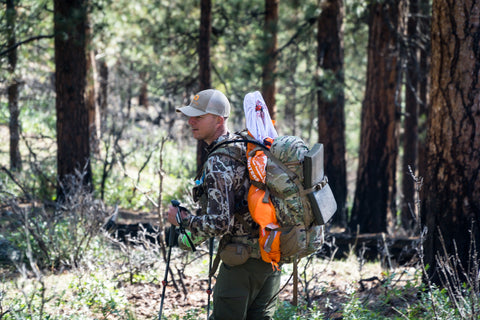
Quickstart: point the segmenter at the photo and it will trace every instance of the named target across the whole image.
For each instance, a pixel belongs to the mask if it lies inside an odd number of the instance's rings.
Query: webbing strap
[[[209,272],[209,277],[213,277],[215,274],[218,268],[220,261],[220,257],[219,252],[218,250],[214,260],[211,268]]]
[[[256,187],[262,190],[265,190],[266,189],[266,185],[263,183],[255,180],[251,180],[250,178],[250,183]]]
[[[304,193],[307,194],[316,191],[322,190],[328,183],[328,178],[327,176],[323,176],[325,177],[320,182],[309,188],[305,189],[304,188]]]

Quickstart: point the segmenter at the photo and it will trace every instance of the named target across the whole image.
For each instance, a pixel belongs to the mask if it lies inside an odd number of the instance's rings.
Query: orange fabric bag
[[[259,237],[259,242],[262,259],[266,262],[271,263],[273,268],[279,270],[278,264],[280,260],[280,231],[275,229],[280,227],[277,220],[274,206],[270,200],[265,191],[252,184],[249,190],[248,197],[248,205],[250,213],[254,221],[260,226]],[[273,141],[278,135],[274,127],[274,122],[270,117],[266,104],[260,92],[256,91],[247,94],[244,99],[244,108],[248,133],[251,137],[269,147]],[[253,143],[247,143],[247,161],[250,179],[265,185],[267,157],[264,152]]]
[[[278,262],[280,261],[280,231],[274,230],[280,227],[278,224],[274,207],[269,198],[265,199],[265,191],[252,184],[250,187],[248,195],[248,205],[250,213],[254,221],[260,226],[259,237],[259,243],[261,254],[263,260],[272,264],[272,268],[279,270]],[[253,155],[253,151],[257,145],[248,142],[247,147],[247,160],[250,179],[265,184],[267,156],[260,150],[256,150]]]

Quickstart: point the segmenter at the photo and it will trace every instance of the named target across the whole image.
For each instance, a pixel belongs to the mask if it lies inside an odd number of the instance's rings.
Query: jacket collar
[[[226,134],[219,137],[216,140],[206,147],[207,151],[209,151],[213,149],[216,145],[223,141],[227,140],[232,139],[232,134],[229,132],[226,133]]]

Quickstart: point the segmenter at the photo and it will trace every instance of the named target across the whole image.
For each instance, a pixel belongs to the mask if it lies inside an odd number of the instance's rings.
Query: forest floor
[[[46,270],[41,280],[45,287],[46,302],[45,311],[54,319],[56,315],[62,319],[82,315],[82,319],[125,319],[125,316],[116,316],[112,313],[107,316],[98,313],[105,313],[104,307],[113,302],[116,310],[127,309],[135,320],[157,319],[162,299],[162,283],[165,273],[165,265],[158,247],[151,249],[145,248],[146,244],[139,246],[130,246],[109,240],[97,249],[97,253],[86,259],[84,265],[77,269],[58,270],[50,273]],[[354,254],[352,249],[348,254],[342,254],[341,258],[332,259],[327,256],[303,258],[298,265],[298,304],[303,315],[307,306],[322,315],[321,319],[344,319],[344,312],[351,312],[352,305],[380,314],[382,318],[402,317],[401,310],[405,310],[417,299],[415,287],[418,282],[418,268],[402,266],[391,266],[387,268],[377,260],[369,261]],[[178,248],[173,248],[170,266],[174,276],[168,275],[168,285],[165,290],[165,296],[162,313],[168,319],[206,319],[209,257],[207,247],[202,244],[194,254],[186,252]],[[278,310],[289,309],[294,302],[293,268],[292,264],[284,264],[282,268],[281,290],[279,294]],[[28,292],[27,288],[34,289],[39,283],[32,274],[24,278],[16,272],[7,274],[0,267],[0,276],[2,280],[12,279],[16,288],[9,288],[15,291]],[[2,313],[2,290],[8,290],[7,284],[0,286],[0,316]],[[154,221],[155,217],[142,217],[143,222]],[[124,307],[118,308],[119,300],[126,301]],[[212,278],[212,288],[216,278]],[[132,222],[127,218],[124,223]],[[22,298],[17,298],[17,302],[21,302]],[[92,303],[98,306],[92,309]],[[72,301],[82,301],[73,304]]]
[[[298,289],[298,303],[301,313],[305,314],[305,309],[308,300],[317,314],[322,314],[321,319],[345,319],[345,306],[354,300],[359,301],[362,307],[381,313],[381,318],[398,318],[402,315],[397,312],[416,299],[413,291],[409,297],[404,295],[392,298],[395,295],[387,293],[406,287],[406,283],[413,280],[415,270],[407,268],[397,268],[390,278],[378,262],[365,263],[361,269],[355,259],[349,258],[339,261],[329,261],[315,258],[306,270],[301,265]],[[79,276],[78,269],[44,277],[47,295],[53,297],[53,292],[63,292],[47,304],[44,310],[54,318],[60,317],[88,319],[126,319],[124,314],[119,316],[112,313],[107,316],[89,307],[80,307],[76,304],[72,309],[70,303],[53,302],[57,300],[84,301],[86,294],[92,295],[91,299],[99,300],[107,296],[104,286],[87,288],[84,284],[95,278],[100,279],[102,275],[94,275],[90,272],[83,272]],[[169,276],[169,284],[166,288],[162,315],[167,319],[206,319],[208,280],[204,263],[199,263],[194,267],[187,268],[182,280],[176,275],[174,285]],[[162,299],[162,288],[161,281],[164,275],[164,270],[156,270],[158,277],[157,281],[120,281],[115,283],[115,291],[120,292],[127,301],[132,319],[138,320],[157,319]],[[279,295],[278,309],[291,308],[294,295],[291,273],[291,265],[285,265],[282,271],[282,289]],[[80,283],[78,279],[82,280],[83,292],[74,288]],[[117,270],[102,270],[106,274],[114,274]],[[173,269],[178,271],[179,266],[174,264]],[[303,279],[302,271],[309,274]],[[212,288],[216,280],[212,279]],[[106,307],[109,302],[103,302]]]
[[[298,272],[297,300],[299,306],[312,306],[323,315],[325,319],[342,319],[343,306],[353,299],[358,299],[364,306],[369,306],[373,309],[379,308],[384,316],[399,316],[395,304],[408,304],[410,299],[415,299],[414,295],[393,298],[387,292],[407,286],[418,281],[418,268],[405,266],[385,268],[377,259],[369,261],[354,254],[352,248],[351,252],[342,252],[340,260],[337,254],[335,260],[328,256],[314,257],[310,260],[305,258],[299,263]],[[185,266],[184,262],[179,263],[184,252],[179,249],[173,250],[171,266],[175,276],[175,280],[171,282],[171,274],[168,278],[169,284],[166,289],[163,310],[163,314],[169,318],[173,315],[188,317],[193,311],[197,312],[203,309],[203,313],[207,311],[208,296],[206,292],[208,285],[208,256],[205,248],[199,250],[205,252],[197,259]],[[152,319],[152,315],[158,313],[161,303],[162,291],[161,280],[154,283],[123,283],[122,287],[137,319]],[[279,294],[279,309],[286,303],[295,304],[293,277],[293,264],[282,265],[282,273],[281,290]],[[119,222],[127,223],[139,222],[124,212]],[[143,222],[154,222],[156,217],[142,217]],[[158,276],[163,280],[164,274],[164,269],[157,271]],[[212,289],[216,278],[212,278]],[[390,300],[383,306],[385,299]],[[138,212],[134,214],[138,219]]]
[[[355,298],[374,309],[380,306],[385,299],[385,292],[391,289],[385,287],[386,279],[386,273],[378,263],[368,263],[361,271],[356,267],[357,263],[348,259],[334,262],[316,261],[313,267],[317,273],[307,278],[308,283],[305,291],[305,279],[301,279],[298,288],[298,297],[299,305],[305,306],[307,299],[325,319],[343,319],[343,306],[352,299],[353,293],[355,293]],[[186,291],[169,286],[166,289],[163,314],[167,316],[171,315],[186,316],[193,310],[206,309],[208,297],[206,290],[208,286],[208,279],[186,275],[183,284]],[[124,289],[128,299],[133,308],[137,319],[151,319],[153,314],[158,313],[161,302],[162,289],[161,285],[147,284],[125,284]],[[285,271],[282,277],[282,289],[279,295],[279,309],[286,303],[293,304],[293,282],[289,279],[292,273]],[[409,298],[404,297],[395,301],[390,301],[389,306],[385,306],[382,311],[384,317],[400,316],[396,311],[395,305],[408,303],[409,299],[414,299],[413,295]],[[396,270],[397,275],[393,277],[394,281],[398,281],[398,286],[404,286],[407,279],[404,275],[415,271],[404,268]]]

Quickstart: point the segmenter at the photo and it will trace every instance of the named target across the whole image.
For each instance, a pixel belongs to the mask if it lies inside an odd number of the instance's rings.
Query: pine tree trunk
[[[22,170],[22,161],[19,147],[20,137],[19,109],[18,102],[18,80],[16,77],[15,73],[17,61],[17,49],[12,49],[8,54],[8,69],[10,76],[7,90],[8,98],[8,105],[10,116],[9,124],[10,142],[9,150],[10,158],[10,168],[13,170]],[[10,48],[14,46],[16,42],[16,20],[17,14],[14,2],[13,0],[7,0],[7,8],[6,12],[7,22],[7,35],[8,47]]]
[[[201,12],[200,31],[198,51],[199,51],[199,91],[205,90],[211,88],[211,69],[210,52],[211,32],[212,26],[211,15],[212,5],[211,0],[201,0]],[[204,141],[197,141],[197,171],[201,170],[207,157],[206,144]]]
[[[93,49],[91,24],[89,17],[87,15],[85,35],[86,35],[86,65],[87,83],[85,91],[85,101],[88,112],[89,122],[90,144],[90,150],[98,154],[100,152],[99,148],[100,132],[100,120],[99,109],[96,98],[97,90],[97,73],[95,59],[95,54]]]
[[[425,245],[425,263],[429,264],[428,274],[436,284],[442,285],[451,275],[444,277],[441,271],[444,263],[439,263],[437,257],[453,262],[456,255],[465,271],[457,275],[464,281],[469,272],[479,273],[471,268],[478,268],[478,249],[480,242],[480,135],[480,86],[479,82],[480,66],[479,61],[480,49],[478,45],[479,19],[479,10],[480,4],[478,0],[438,0],[433,2],[432,31],[431,101],[427,129],[427,162],[422,203],[422,220],[428,229]],[[473,239],[476,248],[470,252]]]
[[[211,15],[212,5],[211,0],[201,0],[201,12],[200,31],[198,51],[199,51],[199,91],[209,89],[211,88],[211,67],[210,54],[211,32],[212,28]]]
[[[140,90],[138,98],[138,105],[147,108],[149,107],[148,90],[148,83],[147,76],[148,78],[147,72],[143,71],[141,71],[139,75],[141,84],[140,86]]]
[[[86,70],[85,26],[86,22],[86,0],[74,0],[70,1],[54,0],[54,17],[56,81],[57,145],[57,165],[59,182],[64,183],[68,177],[75,174],[77,170],[84,173],[83,182],[84,186],[91,186],[92,178],[90,162],[89,133],[88,111],[85,104]],[[62,200],[68,190],[63,190],[59,184],[58,193],[58,199]]]
[[[276,118],[276,100],[275,96],[276,92],[276,87],[277,57],[277,46],[278,10],[279,0],[265,0],[265,12],[264,39],[264,55],[265,61],[263,65],[262,76],[262,94],[269,111],[270,116],[274,121]]]
[[[321,74],[326,77],[318,77],[316,86],[321,89],[317,93],[318,115],[318,141],[324,144],[325,152],[325,171],[337,202],[337,212],[332,223],[346,228],[347,219],[345,203],[347,194],[346,177],[345,142],[345,116],[344,112],[345,100],[344,96],[343,43],[343,2],[339,0],[327,0],[323,4],[321,13],[318,20],[317,40],[318,44],[317,61],[318,68],[322,70]]]
[[[420,52],[420,73],[422,76],[420,80],[419,91],[420,89],[420,99],[418,123],[418,173],[420,177],[425,177],[426,167],[426,130],[428,115],[427,107],[429,104],[429,95],[430,87],[428,74],[430,69],[431,52],[430,39],[430,21],[431,19],[430,0],[420,0],[420,5],[419,7],[421,19],[419,19],[420,25],[420,31],[422,35],[422,46]]]
[[[417,97],[419,97],[418,83],[420,69],[419,66],[418,31],[418,0],[409,0],[408,11],[407,34],[406,77],[405,100],[404,130],[403,139],[403,146],[404,152],[402,162],[402,169],[401,173],[403,198],[401,208],[401,223],[403,228],[408,231],[412,230],[415,220],[414,214],[415,212],[415,191],[414,180],[410,173],[410,169],[416,176],[417,172],[418,118],[418,106]]]
[[[350,224],[351,231],[363,233],[387,232],[387,212],[392,193],[391,186],[394,186],[396,163],[398,152],[398,145],[396,128],[397,124],[397,117],[396,94],[398,77],[397,48],[398,5],[399,0],[381,2],[376,2],[370,5],[368,54],[367,80],[365,98],[362,108],[359,160],[355,195]]]
[[[98,63],[99,77],[99,88],[97,96],[97,105],[99,106],[100,124],[100,132],[102,132],[102,125],[105,119],[108,102],[108,91],[109,71],[108,67],[106,63],[105,59],[101,59]]]

